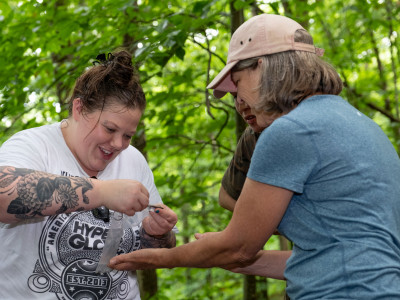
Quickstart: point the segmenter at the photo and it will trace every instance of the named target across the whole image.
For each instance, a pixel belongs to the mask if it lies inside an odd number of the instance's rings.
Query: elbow
[[[237,263],[240,267],[244,267],[250,264],[254,261],[256,257],[256,253],[251,253],[244,251],[239,251],[237,254]]]
[[[236,203],[230,203],[228,202],[224,199],[219,198],[219,202],[218,202],[221,207],[232,212],[233,212],[235,204]]]
[[[12,224],[18,222],[18,220],[13,216],[7,213],[6,209],[2,208],[0,210],[0,223],[8,224]]]
[[[248,242],[248,239],[239,238],[237,235],[226,229],[219,233],[218,244],[222,249],[223,255],[225,259],[223,259],[224,263],[222,264],[233,264],[237,266],[245,266],[252,263],[256,258],[257,254],[260,249]]]
[[[28,219],[32,219],[34,218],[29,218],[25,215],[21,214],[22,215],[16,214],[10,214],[4,211],[5,210],[0,210],[0,223],[11,225],[14,225],[25,222]],[[37,217],[34,219],[36,219],[40,221],[44,218],[42,217]]]
[[[258,251],[254,251],[249,248],[245,246],[238,248],[237,249],[233,255],[234,255],[234,261],[238,267],[244,267],[252,263],[253,263],[256,258]]]
[[[1,215],[0,218],[0,223],[11,225],[17,224],[17,223],[21,221],[22,220],[17,219],[14,217],[9,218],[5,216]]]
[[[227,206],[226,206],[224,201],[220,198],[219,198],[218,202],[221,207],[225,209],[228,209]]]
[[[228,210],[233,211],[234,205],[235,207],[236,200],[232,198],[222,186],[221,187],[219,193],[218,202],[221,207]]]

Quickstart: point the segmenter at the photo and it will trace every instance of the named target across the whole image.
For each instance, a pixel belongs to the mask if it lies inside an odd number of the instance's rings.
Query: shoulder
[[[330,124],[339,118],[346,111],[348,111],[350,106],[348,102],[339,96],[333,95],[316,95],[302,101],[299,105],[287,114],[277,119],[265,130],[266,134],[262,134],[263,140],[265,140],[265,136],[270,136],[276,134],[281,136],[281,138],[292,136],[291,138],[296,136],[303,137],[307,134],[314,133],[321,130],[325,130],[329,128]]]
[[[61,132],[59,127],[59,123],[49,125],[45,125],[38,127],[23,130],[15,134],[8,139],[4,144],[4,145],[21,142],[26,145],[31,144],[36,146],[42,143],[44,144],[51,143],[49,144],[56,143],[60,136],[61,136]]]
[[[138,149],[131,145],[129,145],[125,150],[120,153],[123,154],[123,155],[125,159],[136,160],[140,162],[146,162],[146,164],[147,164],[146,160],[144,156]]]
[[[286,115],[293,119],[297,119],[305,121],[312,121],[314,118],[323,120],[330,116],[332,111],[335,111],[343,109],[347,109],[351,106],[346,100],[339,96],[333,95],[314,95],[302,101],[299,105]]]
[[[33,169],[42,170],[47,164],[50,161],[60,152],[60,145],[62,145],[62,135],[58,124],[53,124],[29,129],[21,131],[15,134],[9,139],[1,145],[0,149],[1,163],[9,164],[20,167],[28,167]]]
[[[41,137],[46,138],[50,134],[55,134],[60,131],[60,123],[53,123],[55,124],[44,125],[37,127],[26,129],[18,132],[14,134],[11,138],[24,136],[27,137]]]
[[[117,159],[119,167],[123,167],[124,169],[128,166],[133,166],[129,169],[134,170],[134,172],[150,172],[150,168],[145,157],[144,156],[138,149],[131,145],[130,145],[118,155]]]

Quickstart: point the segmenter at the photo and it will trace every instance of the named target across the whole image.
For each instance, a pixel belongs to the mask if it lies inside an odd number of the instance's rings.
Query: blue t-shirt
[[[288,281],[287,293],[291,299],[400,299],[400,160],[393,146],[379,126],[340,97],[329,95],[320,95],[307,98],[288,114],[277,119],[261,135],[257,143],[252,159],[248,177],[254,180],[293,191],[294,195],[277,229],[295,244],[293,252],[286,265],[285,276]]]

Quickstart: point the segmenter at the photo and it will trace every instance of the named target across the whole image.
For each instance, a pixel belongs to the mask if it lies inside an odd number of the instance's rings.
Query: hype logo
[[[69,214],[62,214],[50,217],[43,229],[39,244],[39,257],[33,273],[28,281],[28,285],[31,290],[40,293],[50,292],[56,294],[59,299],[122,299],[126,298],[132,285],[132,279],[128,277],[128,272],[116,271],[102,274],[94,273],[107,236],[109,224],[94,218],[91,212],[78,212]],[[125,229],[117,254],[130,252],[138,249],[140,245],[139,234],[138,230]]]

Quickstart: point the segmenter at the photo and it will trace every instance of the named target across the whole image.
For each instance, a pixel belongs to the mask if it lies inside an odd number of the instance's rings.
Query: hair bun
[[[110,61],[109,65],[107,67],[108,71],[107,75],[105,79],[107,81],[111,81],[118,85],[122,87],[126,87],[130,82],[134,73],[134,69],[132,63],[132,58],[130,54],[126,51],[120,51],[111,54]]]
[[[140,82],[139,77],[132,63],[132,56],[127,50],[117,50],[116,52],[99,54],[93,63],[93,67],[87,70],[77,79],[69,104],[69,115],[72,113],[73,100],[77,98],[81,99],[84,108],[86,112],[92,112],[96,110],[102,111],[105,107],[116,103],[128,108],[138,108],[142,111],[145,109],[146,101]]]

